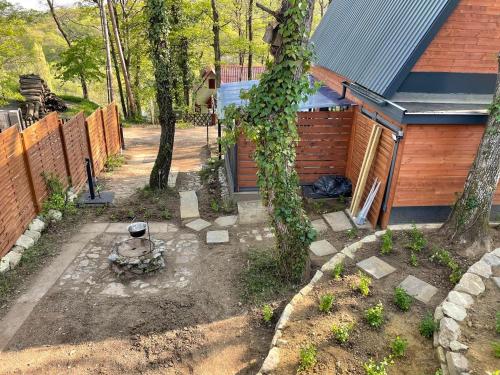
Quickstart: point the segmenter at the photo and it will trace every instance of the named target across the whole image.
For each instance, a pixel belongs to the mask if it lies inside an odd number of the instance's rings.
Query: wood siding
[[[459,194],[463,191],[465,180],[477,152],[485,127],[480,125],[408,125],[406,129],[404,148],[396,188],[393,207],[410,206],[448,206],[453,204]],[[500,205],[500,193],[498,189],[494,202]]]
[[[334,174],[345,175],[346,171],[349,144],[353,119],[353,110],[339,112],[298,112],[298,125],[300,140],[296,149],[297,153],[296,166],[301,184],[311,184],[321,176]],[[237,144],[238,153],[237,160],[237,182],[238,190],[242,188],[253,188],[257,186],[257,168],[253,156],[255,149],[254,145],[244,137],[240,137]]]

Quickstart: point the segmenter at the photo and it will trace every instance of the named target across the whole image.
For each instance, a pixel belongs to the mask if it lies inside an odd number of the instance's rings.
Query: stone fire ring
[[[165,267],[165,262],[163,258],[163,253],[166,249],[165,241],[153,239],[151,241],[145,238],[128,238],[119,242],[114,245],[108,259],[116,272],[120,275],[124,273],[141,274],[152,272]]]

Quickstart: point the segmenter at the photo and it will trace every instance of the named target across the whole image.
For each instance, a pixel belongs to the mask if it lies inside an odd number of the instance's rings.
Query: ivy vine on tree
[[[302,202],[299,192],[299,179],[295,169],[296,147],[299,137],[296,121],[299,104],[313,92],[306,73],[309,68],[312,54],[308,46],[313,7],[313,0],[284,0],[279,12],[273,12],[279,22],[275,40],[281,42],[273,47],[274,62],[269,64],[258,85],[247,92],[244,97],[250,101],[246,108],[231,106],[225,112],[226,131],[223,142],[226,146],[236,141],[241,132],[255,144],[256,150],[254,156],[258,169],[258,183],[264,203],[267,208],[276,237],[277,255],[282,277],[293,282],[298,282],[304,278],[308,270],[308,249],[316,234],[302,206]]]

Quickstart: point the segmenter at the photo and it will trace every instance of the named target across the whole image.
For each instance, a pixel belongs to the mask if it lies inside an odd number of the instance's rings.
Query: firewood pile
[[[24,119],[28,121],[35,121],[41,119],[48,113],[53,111],[62,112],[68,109],[64,101],[51,92],[46,83],[40,76],[33,74],[21,75],[19,80],[20,86],[20,92],[24,97],[26,102],[22,110]]]

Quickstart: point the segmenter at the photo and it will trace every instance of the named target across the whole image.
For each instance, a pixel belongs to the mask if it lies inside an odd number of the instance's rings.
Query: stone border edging
[[[343,262],[346,257],[354,259],[358,250],[366,243],[370,243],[374,242],[386,232],[386,230],[381,230],[366,236],[360,240],[344,247],[341,251],[336,254],[318,270],[308,284],[301,289],[290,301],[285,308],[282,313],[275,328],[275,333],[271,343],[271,347],[266,358],[263,363],[260,370],[257,375],[261,375],[268,374],[275,370],[278,366],[280,361],[280,351],[279,347],[282,343],[281,338],[282,334],[282,330],[286,327],[296,305],[306,296],[311,292],[314,286],[323,276],[325,272],[329,272],[333,270],[336,264]],[[413,229],[413,224],[401,224],[399,225],[390,225],[387,227],[393,231],[404,231]],[[440,223],[436,224],[433,223],[429,224],[415,224],[416,228],[424,230],[437,229],[443,224]]]
[[[438,331],[434,333],[434,346],[439,360],[441,364],[443,375],[468,375],[469,364],[465,355],[469,347],[459,341],[461,334],[460,324],[464,321],[467,316],[467,309],[471,308],[475,301],[474,297],[477,297],[485,291],[485,285],[482,279],[486,280],[493,277],[492,266],[500,266],[500,247],[490,252],[485,253],[480,260],[472,265],[462,277],[459,282],[435,310],[434,319],[439,322],[439,327]],[[500,278],[494,278],[496,285],[500,287]]]

